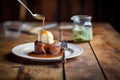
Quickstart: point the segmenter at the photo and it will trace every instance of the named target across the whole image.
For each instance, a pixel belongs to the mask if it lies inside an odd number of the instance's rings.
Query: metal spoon
[[[26,6],[21,0],[17,0],[20,4],[26,8],[34,18],[39,20],[44,19],[46,18],[42,15],[38,14],[33,14],[31,10],[27,7]]]

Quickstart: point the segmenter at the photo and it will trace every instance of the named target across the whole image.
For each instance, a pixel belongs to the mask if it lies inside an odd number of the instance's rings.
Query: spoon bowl
[[[36,19],[44,19],[46,18],[42,15],[38,14],[33,14],[33,17]]]

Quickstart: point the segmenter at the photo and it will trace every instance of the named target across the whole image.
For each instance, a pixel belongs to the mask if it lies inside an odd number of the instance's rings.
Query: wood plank
[[[115,31],[111,26],[112,25],[106,24],[95,24],[92,26],[95,26],[93,30],[94,30],[94,39],[90,42],[98,59],[100,63],[100,64],[102,67],[106,76],[107,80],[120,80],[120,57],[119,59],[120,55],[120,34]]]
[[[57,66],[55,65],[57,64],[51,63],[45,63],[47,64],[43,63],[42,65],[26,65],[25,68],[25,73],[28,73],[29,77],[30,80],[62,80],[63,76],[62,78],[62,69],[61,65]],[[40,61],[39,63],[41,63]]]
[[[16,65],[3,64],[5,63],[1,64],[3,63],[0,63],[0,80],[16,80],[18,75],[18,70],[19,68],[15,67],[17,68],[13,67]]]
[[[88,43],[76,43],[76,45],[81,46],[84,50],[83,54],[82,54],[79,56],[75,58],[68,60],[68,62],[66,64],[66,70],[67,80],[104,80],[104,77],[95,58],[95,57]]]

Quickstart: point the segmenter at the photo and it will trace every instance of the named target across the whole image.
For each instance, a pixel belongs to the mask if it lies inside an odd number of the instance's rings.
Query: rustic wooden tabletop
[[[88,42],[80,43],[76,43],[72,41],[72,37],[71,36],[72,32],[71,27],[72,25],[69,23],[61,23],[59,26],[54,28],[48,29],[50,31],[54,34],[55,39],[60,40],[66,40],[69,42],[68,43],[76,45],[82,48],[83,49],[83,53],[80,55],[73,58],[67,59],[67,61],[65,63],[65,74],[66,80],[120,80],[120,34],[114,30],[110,24],[106,23],[93,23],[93,40],[92,40]],[[60,61],[52,61],[48,62],[31,60],[32,59],[28,59],[14,55],[12,52],[13,47],[26,43],[30,43],[35,41],[37,38],[37,34],[31,34],[23,32],[17,37],[15,38],[9,38],[5,37],[4,30],[2,25],[0,25],[1,29],[0,30],[0,80],[63,80],[62,62]],[[31,23],[29,23],[34,25],[32,26],[40,25],[36,22]]]

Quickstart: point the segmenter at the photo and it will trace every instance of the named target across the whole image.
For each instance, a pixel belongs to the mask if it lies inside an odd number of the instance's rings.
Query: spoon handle
[[[26,5],[20,0],[16,0],[29,11],[32,16],[33,14],[27,6],[26,8]]]

